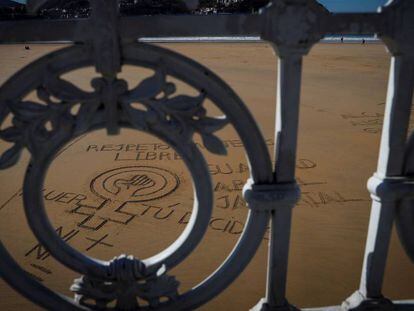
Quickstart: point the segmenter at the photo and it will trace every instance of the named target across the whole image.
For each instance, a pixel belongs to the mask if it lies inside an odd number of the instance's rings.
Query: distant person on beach
[[[362,42],[363,46],[365,43],[365,39],[363,39]]]
[[[341,38],[341,43],[345,42],[344,41],[344,38],[342,36]]]

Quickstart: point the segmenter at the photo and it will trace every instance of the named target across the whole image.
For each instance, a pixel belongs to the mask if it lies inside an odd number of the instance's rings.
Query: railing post
[[[268,203],[267,209],[270,215],[270,230],[269,242],[266,295],[253,310],[289,310],[295,308],[286,301],[286,287],[292,211],[300,195],[298,186],[295,179],[295,170],[299,115],[302,63],[302,54],[292,54],[278,58],[277,91],[275,138],[275,162],[273,182],[273,191],[280,192],[282,200],[289,197],[289,201],[281,202],[278,197],[273,201]]]
[[[308,53],[313,44],[319,41],[322,37],[321,24],[329,14],[326,9],[313,0],[282,0],[273,2],[261,12],[264,16],[264,26],[262,34],[262,39],[269,41],[273,46],[278,57],[277,103],[276,112],[275,151],[275,167],[273,185],[278,191],[283,192],[282,197],[289,196],[293,198],[294,189],[296,189],[299,198],[299,190],[295,178],[295,171],[299,115],[302,67],[302,57]],[[288,303],[286,296],[286,289],[292,210],[296,203],[295,199],[283,203],[275,199],[269,206],[271,230],[269,244],[266,297],[261,300],[252,310],[295,310],[296,308]]]
[[[380,297],[388,249],[397,202],[391,198],[382,198],[375,195],[376,188],[373,188],[371,185],[377,186],[374,179],[379,179],[383,181],[397,177],[404,177],[403,165],[408,126],[410,117],[412,96],[412,89],[414,78],[414,63],[403,56],[394,56],[391,61],[391,65],[386,106],[377,172],[373,178],[369,183],[369,189],[373,196],[373,201],[365,255],[360,290],[366,297]]]
[[[398,182],[402,184],[405,180],[403,169],[406,140],[411,108],[412,94],[412,89],[414,78],[414,62],[402,56],[393,56],[391,64],[387,99],[377,172],[368,182],[368,187],[373,200],[366,244],[363,267],[359,290],[342,305],[346,309],[352,309],[362,304],[367,305],[391,305],[390,301],[382,296],[382,287],[391,234],[395,216],[395,212],[398,202],[402,198],[388,190],[381,190],[385,188],[396,187]]]
[[[275,156],[276,158],[274,180],[275,184],[284,184],[295,183],[295,170],[298,129],[300,96],[302,65],[302,56],[293,55],[285,58],[279,58],[278,72],[277,97],[275,145]],[[272,307],[286,306],[286,289],[288,258],[290,239],[292,209],[294,206],[294,201],[293,204],[277,206],[271,212],[271,231],[269,244],[268,267],[268,274],[266,296],[267,304]]]
[[[389,246],[396,209],[401,201],[413,188],[407,188],[407,178],[404,171],[404,162],[407,143],[407,135],[410,117],[414,83],[414,22],[412,17],[414,12],[414,6],[412,1],[393,1],[381,11],[389,29],[380,34],[392,55],[385,112],[377,171],[368,182],[368,189],[373,200],[360,285],[360,289],[343,303],[343,309],[352,309],[357,308],[362,310],[375,307],[379,310],[391,308],[392,302],[382,296],[382,288]]]

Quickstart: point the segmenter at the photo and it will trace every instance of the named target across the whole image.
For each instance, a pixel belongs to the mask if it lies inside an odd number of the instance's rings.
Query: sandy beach
[[[370,209],[370,198],[366,189],[366,182],[376,169],[389,69],[389,56],[382,44],[318,44],[304,60],[297,169],[298,181],[302,188],[302,198],[294,210],[289,263],[288,300],[301,307],[338,305],[358,288],[361,270]],[[193,197],[191,178],[179,156],[163,142],[149,135],[124,129],[120,136],[108,137],[103,130],[81,137],[63,151],[50,168],[45,185],[44,196],[49,217],[59,233],[72,246],[90,256],[108,260],[122,253],[132,254],[139,258],[146,258],[159,252],[173,242],[183,230],[191,212]],[[202,149],[212,175],[215,199],[213,217],[204,240],[186,261],[171,271],[181,283],[180,292],[193,287],[214,271],[228,255],[239,238],[247,212],[240,190],[249,176],[242,144],[234,129],[227,127],[218,133],[226,145],[228,153],[226,157],[213,155]],[[210,68],[229,84],[242,99],[258,123],[271,152],[274,139],[275,93],[277,61],[270,46],[263,43],[219,43],[199,44],[182,43],[161,45],[192,58]],[[70,295],[69,287],[78,275],[62,266],[38,245],[25,220],[21,195],[21,185],[28,158],[27,151],[16,167],[0,172],[0,233],[4,244],[23,267],[37,279],[55,290]],[[109,222],[102,224],[99,217],[86,220],[81,205],[98,206],[106,200],[98,194],[105,190],[104,182],[111,172],[134,171],[143,167],[150,168],[167,178],[165,193],[151,196],[144,202],[130,202],[126,192],[116,193],[102,211],[108,213],[122,205],[125,213],[119,223]],[[267,236],[246,271],[225,291],[200,310],[246,310],[255,305],[265,292],[267,241]],[[384,295],[393,299],[413,299],[414,267],[404,252],[394,231],[385,278]],[[59,45],[31,45],[28,51],[21,45],[2,45],[0,49],[0,84],[22,67],[49,52],[63,47]],[[0,281],[0,310],[35,310],[39,309]],[[67,78],[85,88],[90,88],[89,82],[94,70],[86,69],[69,74]],[[134,85],[149,73],[126,65],[121,76]],[[0,143],[1,153],[9,146],[4,143]]]

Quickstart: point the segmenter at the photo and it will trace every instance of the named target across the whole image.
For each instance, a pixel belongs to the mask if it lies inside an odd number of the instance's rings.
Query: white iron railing
[[[8,80],[0,89],[0,125],[9,116],[13,116],[13,126],[0,132],[0,138],[15,144],[0,159],[0,168],[5,169],[17,163],[22,148],[27,148],[32,156],[24,181],[24,205],[29,224],[36,237],[57,260],[83,276],[73,283],[74,299],[57,294],[28,276],[15,262],[1,243],[0,250],[0,270],[2,278],[23,295],[43,307],[54,310],[133,309],[185,310],[197,308],[222,292],[244,269],[258,248],[269,221],[271,225],[266,294],[252,310],[296,310],[286,297],[286,283],[292,210],[300,196],[300,190],[295,180],[295,168],[298,132],[302,59],[316,43],[329,34],[351,34],[376,35],[384,41],[392,55],[385,115],[377,171],[367,185],[373,201],[360,286],[354,294],[337,307],[321,308],[325,310],[412,310],[414,302],[393,302],[382,295],[382,286],[392,226],[396,222],[400,238],[410,258],[414,262],[414,210],[412,200],[414,192],[414,135],[407,139],[414,84],[414,0],[395,0],[380,9],[378,13],[332,14],[314,0],[273,0],[257,14],[156,16],[120,17],[117,0],[91,0],[91,18],[76,20],[32,20],[0,22],[0,43],[70,41],[73,45],[39,59]],[[152,134],[169,143],[182,157],[193,177],[196,197],[192,219],[178,240],[158,255],[145,260],[122,255],[109,262],[96,260],[74,250],[56,234],[45,213],[41,190],[47,168],[60,148],[75,137],[95,129],[106,128],[109,135],[119,134],[119,127],[128,127]],[[279,59],[278,72],[275,166],[273,166],[263,138],[254,120],[236,94],[210,70],[182,56],[155,46],[137,42],[140,38],[251,36],[272,43]],[[214,132],[232,123],[245,145],[251,171],[243,193],[250,211],[243,233],[234,250],[222,265],[208,278],[188,292],[178,294],[179,282],[167,273],[189,255],[201,240],[207,228],[212,206],[211,182],[204,159],[192,138],[194,133],[201,134],[205,146],[211,153],[224,154],[225,148]],[[60,78],[62,74],[86,66],[94,66],[101,76],[91,81],[95,91],[87,92]],[[125,82],[117,77],[123,63],[153,69],[156,73],[131,90]],[[198,96],[176,95],[174,86],[166,80],[167,75],[178,78],[198,91]],[[226,114],[225,118],[208,117],[202,103],[208,98]],[[43,104],[26,103],[21,100],[34,89]],[[47,1],[29,0],[28,8],[35,12]],[[68,112],[76,104],[82,105],[75,117]],[[145,111],[132,107],[136,101],[146,105]],[[51,122],[52,130],[45,130],[45,122]],[[51,101],[52,96],[60,101],[59,105]]]

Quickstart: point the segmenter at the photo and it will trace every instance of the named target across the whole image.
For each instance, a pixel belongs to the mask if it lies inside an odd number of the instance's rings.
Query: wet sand
[[[382,45],[336,44],[319,44],[305,57],[301,101],[300,128],[297,169],[298,182],[302,185],[302,199],[294,210],[287,290],[289,301],[301,307],[337,305],[358,288],[371,203],[365,184],[376,168],[390,59]],[[67,148],[54,162],[47,177],[44,194],[48,213],[53,224],[70,245],[91,256],[107,260],[122,253],[132,254],[139,258],[146,258],[157,253],[173,242],[188,222],[193,199],[190,177],[183,163],[173,150],[156,138],[126,129],[120,136],[107,137],[103,130],[82,137]],[[212,222],[203,242],[186,261],[171,271],[181,283],[181,292],[194,286],[214,271],[231,251],[239,236],[247,214],[240,190],[248,175],[242,144],[232,127],[227,127],[218,133],[227,146],[228,157],[214,156],[202,149],[212,174],[215,199]],[[188,56],[209,67],[228,83],[244,101],[259,124],[271,152],[273,148],[276,74],[277,63],[270,46],[257,43],[217,44],[164,44],[164,46]],[[20,188],[28,156],[26,152],[18,165],[0,173],[0,229],[2,240],[21,265],[35,277],[54,289],[70,295],[68,289],[77,274],[66,269],[40,248],[25,222]],[[265,294],[266,251],[267,237],[252,262],[238,279],[225,292],[200,309],[205,310],[248,310]],[[79,205],[99,206],[105,199],[96,194],[105,192],[105,179],[112,170],[133,172],[144,167],[162,171],[168,185],[163,196],[159,193],[144,202],[131,202],[129,193],[121,189],[99,213]],[[394,233],[385,277],[384,294],[393,299],[408,299],[414,297],[414,269]],[[0,46],[1,71],[0,82],[36,58],[60,47],[56,45],[32,45],[29,51],[20,45]],[[0,282],[0,310],[33,310],[37,308]],[[67,77],[87,89],[92,70],[81,70]],[[122,76],[134,85],[149,72],[127,67]],[[109,221],[102,225],[102,219],[122,205],[125,213],[120,220],[123,224]],[[85,221],[85,211],[95,216],[89,221]],[[6,144],[0,143],[0,152],[7,148]],[[178,91],[189,91],[182,84]]]

